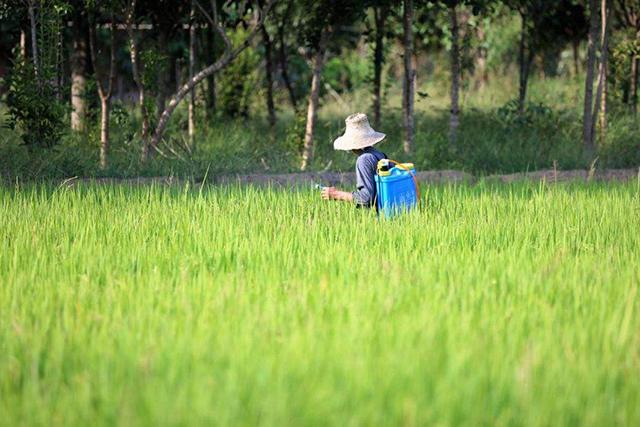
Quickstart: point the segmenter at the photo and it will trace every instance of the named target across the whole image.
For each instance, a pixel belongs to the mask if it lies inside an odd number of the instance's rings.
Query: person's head
[[[370,126],[366,113],[356,113],[347,117],[345,121],[346,126],[345,133],[334,141],[334,149],[339,150],[350,151],[357,155],[361,154],[363,150],[374,145],[383,140],[387,136],[383,133],[377,132]]]

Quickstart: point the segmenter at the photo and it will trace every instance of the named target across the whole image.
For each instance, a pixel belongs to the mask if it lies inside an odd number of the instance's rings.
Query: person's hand
[[[335,187],[324,187],[321,192],[322,199],[327,200],[331,200],[336,199],[336,193],[337,191]]]

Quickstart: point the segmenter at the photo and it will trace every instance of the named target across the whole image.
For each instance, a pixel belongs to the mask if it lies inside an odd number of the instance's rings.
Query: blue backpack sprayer
[[[383,159],[378,162],[376,173],[374,177],[376,184],[376,190],[377,194],[375,203],[378,214],[386,218],[390,218],[413,209],[417,207],[420,196],[418,183],[415,169],[413,163],[402,163],[389,159]],[[320,184],[315,184],[315,188],[321,190],[326,187]]]
[[[402,213],[413,209],[417,207],[419,198],[419,188],[413,163],[402,163],[389,159],[381,159],[377,165],[377,173],[374,178],[376,183],[377,197],[376,205],[379,214],[386,218],[390,218]]]

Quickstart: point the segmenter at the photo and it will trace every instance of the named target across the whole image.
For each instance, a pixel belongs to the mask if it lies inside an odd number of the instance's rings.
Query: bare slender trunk
[[[579,65],[580,61],[579,54],[579,50],[580,40],[576,39],[572,41],[573,56],[574,76],[578,76],[579,74]]]
[[[583,114],[583,143],[586,156],[591,158],[595,150],[594,142],[592,136],[593,117],[592,113],[593,99],[593,86],[595,70],[594,70],[596,58],[596,44],[598,25],[597,0],[589,0],[590,20],[590,25],[588,37],[585,88],[585,94]]]
[[[604,138],[606,133],[606,109],[607,87],[608,50],[608,36],[610,0],[601,0],[601,24],[600,47],[601,51],[600,56],[600,62],[598,70],[598,81],[596,93],[596,101],[594,106],[592,127],[591,130],[591,138],[595,145],[596,117],[600,126],[600,136],[601,142]]]
[[[477,52],[475,64],[475,72],[476,76],[474,85],[476,90],[482,90],[488,82],[489,78],[487,70],[487,49],[485,45],[486,41],[486,36],[482,22],[479,23],[476,29],[476,35],[479,45]]]
[[[528,86],[528,81],[531,63],[533,59],[533,51],[530,46],[527,50],[527,23],[525,14],[521,12],[521,33],[519,51],[519,87],[518,106],[518,110],[521,114],[524,113]]]
[[[273,43],[269,35],[265,26],[263,24],[262,29],[263,42],[265,49],[265,66],[266,88],[266,99],[268,115],[268,119],[271,129],[274,129],[276,124],[276,114],[273,93],[273,72],[272,49]]]
[[[89,50],[94,67],[94,71],[98,93],[101,103],[100,152],[100,157],[99,164],[101,169],[106,169],[108,165],[108,155],[110,142],[109,139],[109,123],[111,98],[115,84],[116,76],[116,57],[115,34],[114,25],[110,30],[110,61],[107,86],[105,87],[103,83],[103,76],[98,65],[98,50],[96,47],[96,27],[95,20],[90,21],[89,36]],[[115,17],[111,14],[111,23],[115,24]]]
[[[207,79],[207,113],[210,118],[215,115],[217,99],[215,73],[212,73]],[[210,25],[207,30],[208,48],[208,56],[207,60],[214,60],[216,52],[215,45],[215,31]]]
[[[129,38],[130,55],[131,59],[133,79],[138,90],[139,96],[138,100],[141,112],[142,127],[141,131],[142,147],[141,158],[142,162],[146,162],[149,158],[150,146],[149,135],[150,127],[148,113],[145,98],[145,89],[141,79],[139,67],[140,66],[135,35],[133,27],[135,18],[135,10],[136,0],[131,0],[127,13],[127,30]],[[155,142],[150,143],[155,147]]]
[[[211,46],[211,55],[208,62],[214,61],[217,53],[216,44],[216,29],[218,25],[218,17],[217,0],[211,0],[211,8],[212,12],[211,17],[210,27],[212,31],[210,40]],[[215,114],[217,106],[216,72],[213,72],[208,78],[209,83],[210,103],[209,107],[211,116]]]
[[[458,41],[459,35],[459,31],[456,6],[456,3],[452,3],[449,7],[449,12],[451,35],[451,105],[449,129],[449,140],[450,148],[455,149],[457,141],[457,131],[459,124],[459,95],[460,73],[460,55]]]
[[[109,123],[110,107],[110,103],[109,99],[101,97],[101,117],[100,150],[100,169],[106,169],[108,164],[109,138]]]
[[[20,36],[19,49],[22,60],[27,60],[27,36],[26,31],[22,30],[20,32]]]
[[[376,128],[380,126],[381,116],[381,82],[382,70],[384,59],[384,36],[386,17],[387,19],[388,8],[384,6],[374,7],[375,33],[374,62],[374,79],[373,110],[374,114],[373,121]]]
[[[28,12],[30,23],[32,51],[32,57],[34,72],[38,85],[41,85],[40,76],[40,72],[38,52],[37,39],[37,31],[35,13],[35,7],[34,0],[28,0]]]
[[[193,0],[192,0],[191,7],[190,16],[189,39],[189,79],[192,80],[195,72],[195,44],[196,40],[195,13],[195,5]],[[189,95],[188,118],[188,132],[189,142],[192,150],[194,148],[195,142],[195,85],[191,90]]]
[[[281,21],[278,26],[279,56],[279,60],[282,78],[288,93],[290,101],[294,111],[298,110],[297,100],[293,86],[288,73],[288,63],[284,31],[285,24],[288,19],[293,2],[289,2]]]
[[[57,35],[56,44],[56,64],[55,68],[56,72],[55,81],[55,89],[56,99],[61,102],[63,98],[63,88],[64,60],[63,56],[64,46],[63,36],[64,32],[61,28]]]
[[[413,0],[404,0],[403,26],[404,30],[404,72],[403,97],[403,105],[405,137],[403,143],[403,148],[405,153],[410,153],[413,147],[414,139],[414,108],[415,72],[413,57],[413,36],[412,32],[413,12]]]
[[[631,57],[631,75],[630,96],[630,100],[631,110],[635,115],[637,111],[638,86],[638,67],[639,59],[635,57]]]
[[[164,109],[166,104],[166,100],[171,90],[170,88],[171,62],[169,59],[172,55],[169,50],[169,35],[167,29],[157,25],[159,28],[159,32],[157,40],[158,51],[163,59],[160,63],[158,68],[157,83],[157,91],[150,87],[149,92],[154,92],[155,92],[156,114],[158,117]]]
[[[328,39],[328,30],[323,30],[317,50],[314,59],[312,79],[308,105],[304,144],[304,148],[302,158],[301,170],[306,170],[313,158],[314,152],[314,138],[315,126],[317,118],[317,112],[319,100],[321,73],[324,65],[324,61],[326,46]]]
[[[74,131],[83,132],[86,128],[86,117],[87,109],[86,100],[87,80],[86,76],[87,58],[87,48],[86,44],[84,19],[80,11],[76,11],[73,16],[72,39],[73,50],[70,58],[71,72],[71,102],[72,106],[71,117],[71,127]]]

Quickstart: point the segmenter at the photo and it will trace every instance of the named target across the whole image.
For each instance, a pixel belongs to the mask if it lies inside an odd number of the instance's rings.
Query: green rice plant
[[[14,186],[0,188],[0,425],[173,425],[196,424],[234,425],[639,425],[640,415],[640,184],[515,184],[508,186],[482,182],[476,185],[424,187],[425,209],[390,221],[379,220],[373,212],[321,201],[316,191],[250,187]]]

